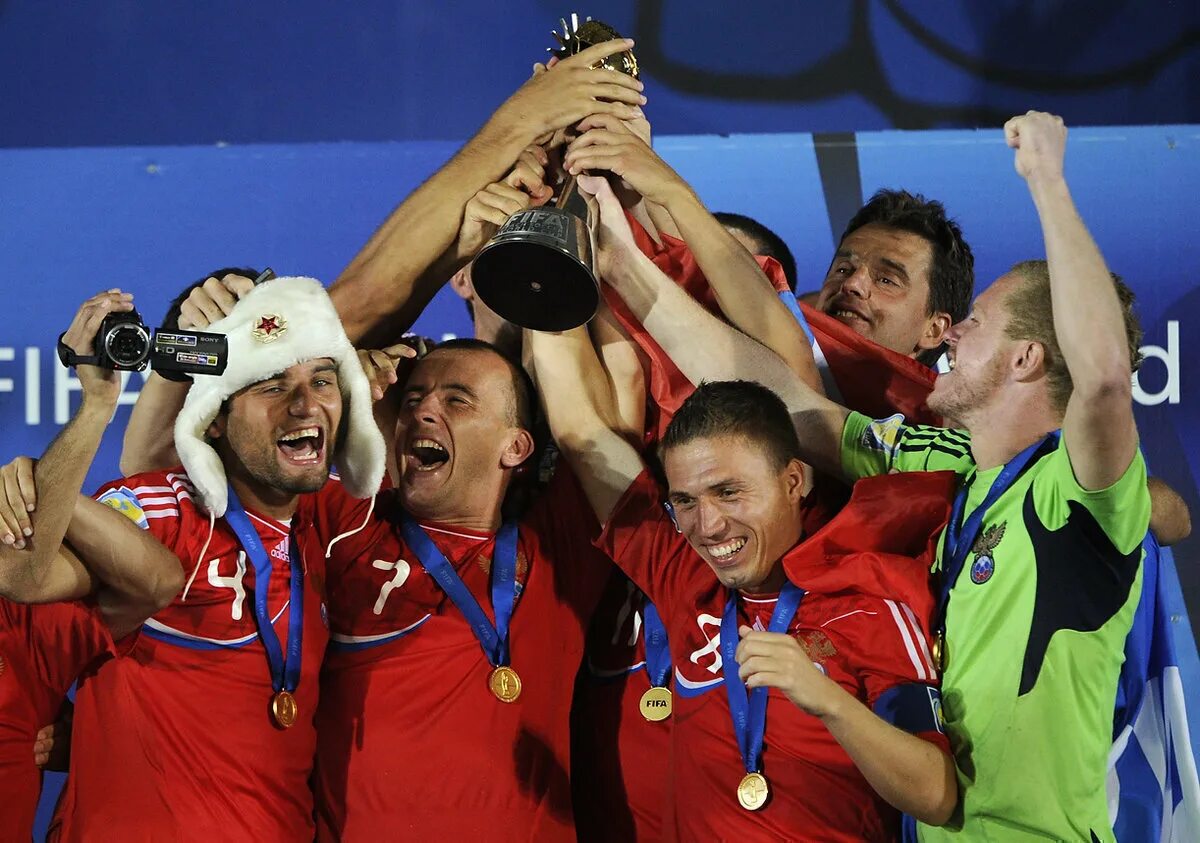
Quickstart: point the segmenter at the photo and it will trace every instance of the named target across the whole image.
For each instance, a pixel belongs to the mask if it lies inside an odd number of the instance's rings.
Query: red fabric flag
[[[695,388],[632,313],[621,298],[608,285],[601,285],[605,300],[624,329],[643,351],[649,361],[649,370],[646,374],[648,398],[646,421],[646,444],[651,447],[660,439],[674,414]],[[713,315],[725,319],[714,294],[690,250],[683,241],[661,233],[661,247],[632,215],[627,214],[635,240],[639,248],[661,271],[686,291]],[[772,257],[755,257],[776,290],[789,290],[781,265]]]
[[[820,348],[840,394],[830,397],[849,408],[874,417],[888,416],[900,411],[910,423],[941,425],[941,418],[928,409],[925,402],[936,378],[936,373],[921,362],[883,347],[864,337],[834,318],[801,303],[800,308]]]
[[[936,553],[938,536],[948,519],[957,477],[951,471],[934,472],[912,472],[866,478],[855,483],[849,502],[799,546],[804,552],[786,557],[785,568],[788,578],[805,589],[825,594],[849,590],[906,603],[928,631],[935,607],[930,571]]]

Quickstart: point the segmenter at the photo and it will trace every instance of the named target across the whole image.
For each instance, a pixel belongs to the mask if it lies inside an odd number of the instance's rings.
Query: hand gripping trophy
[[[598,309],[600,292],[593,264],[594,236],[588,224],[588,207],[572,176],[563,185],[555,205],[528,209],[512,215],[476,257],[470,271],[475,291],[486,305],[506,320],[524,328],[547,331],[563,331],[587,323]],[[590,18],[581,24],[573,13],[570,25],[562,19],[563,33],[553,32],[560,46],[552,52],[562,60],[592,46],[621,37],[612,27]],[[630,50],[610,56],[596,66],[638,77],[638,63]]]

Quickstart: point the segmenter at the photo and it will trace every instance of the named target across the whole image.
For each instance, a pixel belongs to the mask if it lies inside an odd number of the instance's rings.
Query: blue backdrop
[[[454,143],[410,142],[0,151],[0,277],[8,307],[0,327],[0,420],[6,435],[1,459],[41,452],[79,401],[73,380],[54,358],[53,343],[82,299],[111,285],[134,291],[148,321],[158,321],[168,301],[184,284],[221,265],[272,265],[278,272],[332,279],[394,205],[453,152]],[[991,131],[863,132],[833,140],[805,134],[663,137],[656,146],[714,209],[749,213],[781,233],[796,253],[802,290],[818,286],[849,207],[880,186],[901,186],[943,200],[976,250],[979,289],[1017,260],[1043,255],[1036,216],[999,131]],[[1200,314],[1200,226],[1193,211],[1200,188],[1200,128],[1193,125],[1147,128],[1077,128],[1071,132],[1066,165],[1078,204],[1109,261],[1137,292],[1150,357],[1138,380],[1139,423],[1152,470],[1167,478],[1200,514],[1196,482],[1200,451],[1193,433],[1200,421],[1200,396],[1192,386],[1197,367],[1193,333]],[[469,332],[462,304],[445,290],[416,326],[425,335]],[[88,481],[91,487],[114,476],[127,407],[120,408]],[[1176,548],[1193,617],[1200,609],[1200,581],[1195,539]],[[125,396],[131,404],[141,380],[132,375]],[[1180,611],[1175,622],[1186,629],[1187,616]]]
[[[91,3],[0,0],[0,147],[80,146],[460,138],[469,135],[495,106],[521,83],[550,42],[549,30],[570,11],[596,16],[637,39],[657,129],[665,134],[994,126],[1031,106],[1062,113],[1071,125],[1200,123],[1200,5],[1192,0],[1077,0],[837,0],[833,2],[694,0],[505,0],[358,0],[336,3],[319,0],[107,0]]]

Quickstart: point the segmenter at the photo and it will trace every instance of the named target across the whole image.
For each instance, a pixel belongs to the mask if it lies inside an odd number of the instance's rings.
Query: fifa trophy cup
[[[600,293],[594,269],[594,235],[588,225],[588,205],[578,190],[574,176],[566,180],[554,205],[528,209],[512,215],[473,260],[471,275],[475,292],[487,306],[506,320],[526,329],[561,332],[587,323],[598,309]],[[577,15],[572,15],[570,24],[563,18],[563,34],[553,33],[560,46],[554,54],[564,59],[596,44],[622,37],[611,26],[589,19],[580,25]],[[597,66],[638,77],[638,65],[631,51],[625,51],[606,58]]]

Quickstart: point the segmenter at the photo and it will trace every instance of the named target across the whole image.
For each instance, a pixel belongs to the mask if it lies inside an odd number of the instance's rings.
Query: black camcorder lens
[[[145,328],[138,324],[122,324],[114,327],[104,339],[105,349],[110,359],[119,366],[132,368],[141,366],[148,356],[150,347],[150,339]]]

